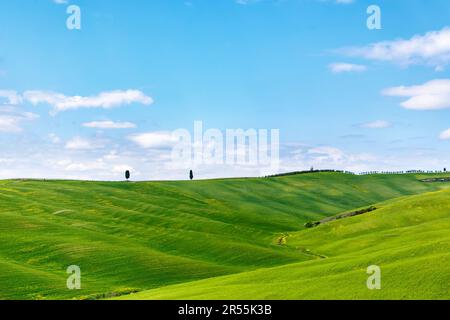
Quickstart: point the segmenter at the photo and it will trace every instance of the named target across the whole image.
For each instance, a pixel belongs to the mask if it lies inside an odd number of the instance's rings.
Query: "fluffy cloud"
[[[354,72],[362,72],[367,70],[367,67],[363,65],[354,64],[346,63],[333,63],[329,65],[329,69],[334,73]]]
[[[104,145],[99,141],[92,140],[84,138],[77,136],[68,141],[65,145],[65,148],[69,150],[91,150],[98,149],[104,147]]]
[[[77,162],[69,160],[64,160],[57,162],[57,166],[58,165],[66,171],[71,172],[84,172],[88,171],[97,170],[107,169],[104,162],[100,159],[96,159],[98,160],[92,161]]]
[[[302,146],[298,147],[292,146],[287,149],[288,154],[284,155],[281,160],[281,171],[286,172],[300,170],[307,170],[312,166],[317,169],[336,169],[347,170],[355,172],[374,170],[378,170],[380,167],[379,159],[372,155],[367,153],[350,153],[333,146]]]
[[[19,95],[18,95],[16,91],[10,90],[0,90],[0,98],[5,99],[6,99],[6,102],[11,105],[16,105],[21,103],[22,101],[22,97]]]
[[[112,169],[113,172],[119,174],[123,173],[128,170],[129,171],[132,173],[136,171],[134,168],[128,165],[114,165]]]
[[[344,152],[337,148],[325,146],[326,147],[318,147],[308,150],[308,154],[313,155],[314,155],[314,157],[315,161],[320,162],[328,161],[337,162],[341,161],[344,157]]]
[[[59,93],[43,91],[27,91],[23,94],[23,98],[34,105],[43,104],[50,104],[53,108],[53,113],[82,108],[102,108],[107,109],[123,105],[128,105],[133,103],[137,103],[145,105],[149,105],[153,103],[153,99],[142,92],[138,90],[118,90],[116,91],[102,92],[94,96],[69,96]]]
[[[426,82],[425,84],[413,86],[401,86],[389,88],[382,91],[382,95],[397,97],[404,97],[409,99],[402,102],[401,106],[407,109],[418,110],[434,110],[450,108],[450,79],[439,79]]]
[[[409,39],[405,40],[401,39],[392,41],[385,41],[371,44],[366,46],[341,49],[339,51],[347,55],[352,56],[360,57],[372,60],[385,61],[393,62],[405,66],[416,64],[420,64],[432,66],[439,70],[443,69],[450,61],[450,28],[447,27],[439,31],[432,31],[422,35],[416,35]]]
[[[443,140],[449,140],[450,138],[450,129],[448,129],[444,131],[440,134],[440,139]]]
[[[391,123],[387,121],[383,120],[379,120],[375,121],[366,123],[360,125],[360,127],[364,128],[373,129],[381,129],[391,127]]]
[[[159,132],[151,132],[136,134],[129,137],[129,140],[133,141],[138,145],[143,148],[165,148],[172,147],[178,140],[173,136],[171,132],[161,131]]]
[[[33,113],[29,112],[25,112],[19,111],[14,108],[8,106],[0,108],[0,132],[14,133],[18,133],[22,131],[21,124],[26,121],[36,120],[39,116]]]
[[[15,133],[21,132],[22,130],[21,124],[26,121],[36,120],[39,116],[33,113],[29,112],[21,111],[18,105],[22,102],[22,98],[16,91],[10,90],[0,90],[0,132]]]
[[[0,175],[3,179],[14,178],[76,179],[91,180],[124,180],[124,170],[131,170],[133,180],[161,180],[188,179],[188,170],[172,166],[171,149],[145,149],[137,148],[132,144],[125,144],[115,149],[108,149],[86,150],[82,152],[75,152],[65,149],[63,144],[50,144],[45,148],[37,146],[35,139],[29,140],[21,139],[21,148],[17,149],[11,146],[9,151],[4,149],[0,159],[0,163],[5,164],[0,169]],[[449,152],[444,149],[439,150],[440,154],[416,153],[409,147],[402,151],[390,151],[386,155],[378,152],[376,156],[366,153],[355,153],[332,146],[310,146],[299,143],[290,145],[282,145],[280,152],[280,172],[288,172],[302,170],[307,170],[312,166],[317,169],[341,169],[355,172],[379,170],[395,170],[418,169],[430,170],[439,169],[445,166],[450,167],[447,161]],[[196,179],[227,177],[244,177],[259,176],[277,173],[258,166],[200,164],[192,166]],[[371,151],[373,146],[367,146]]]
[[[52,143],[57,144],[61,142],[61,140],[59,136],[54,133],[50,133],[48,136],[49,139]]]
[[[83,127],[102,129],[125,129],[136,128],[136,124],[129,122],[123,122],[103,121],[95,121],[91,122],[83,123]]]

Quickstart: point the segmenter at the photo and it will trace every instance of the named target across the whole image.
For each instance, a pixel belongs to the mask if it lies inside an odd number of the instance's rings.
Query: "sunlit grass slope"
[[[328,223],[315,228],[292,233],[287,239],[286,245],[299,251],[306,252],[316,256],[316,260],[210,279],[138,293],[124,298],[133,299],[450,299],[450,190],[407,197],[377,205],[379,209],[371,213]],[[366,285],[367,269],[371,264],[381,267],[381,290],[369,290]]]
[[[262,179],[240,179],[174,182],[148,182],[136,183],[114,182],[50,181],[16,180],[0,182],[0,299],[20,299],[101,297],[133,290],[140,291],[216,277],[297,263],[316,265],[315,256],[299,248],[307,245],[323,254],[332,256],[326,249],[334,240],[327,234],[322,234],[321,246],[302,244],[301,236],[315,233],[329,226],[304,231],[303,223],[398,197],[433,191],[446,187],[446,183],[422,183],[413,175],[389,175],[357,176],[333,173],[320,173]],[[66,268],[70,265],[79,265],[82,273],[82,290],[71,291],[66,288]],[[286,245],[277,245],[280,235],[289,235]]]

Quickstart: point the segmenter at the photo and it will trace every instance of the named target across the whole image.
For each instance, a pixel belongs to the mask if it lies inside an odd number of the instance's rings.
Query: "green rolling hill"
[[[306,252],[317,258],[315,260],[259,270],[145,291],[125,298],[136,299],[303,299],[450,299],[450,191],[442,191],[424,195],[408,197],[381,204],[379,210],[370,214],[332,222],[312,230],[295,232],[287,238],[286,245],[301,252]],[[366,268],[374,264],[379,265],[382,271],[382,290],[368,290],[366,286]]]
[[[375,175],[359,176],[337,173],[316,173],[272,178],[130,183],[120,182],[48,181],[22,180],[0,181],[0,299],[96,299],[117,296],[126,299],[217,299],[265,298],[274,299],[369,298],[449,298],[449,253],[450,182],[421,182],[446,175]],[[334,221],[310,229],[304,228],[304,223],[366,207],[374,204],[378,209],[370,213]],[[365,268],[371,264],[379,264],[383,271],[383,290],[371,291],[365,287]],[[66,289],[66,268],[70,265],[79,265],[82,273],[82,290]]]

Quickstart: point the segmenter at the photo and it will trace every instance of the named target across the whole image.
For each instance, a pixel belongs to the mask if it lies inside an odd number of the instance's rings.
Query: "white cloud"
[[[437,79],[425,83],[425,84],[413,86],[401,86],[389,88],[382,91],[382,95],[397,97],[405,97],[409,99],[402,102],[401,106],[407,109],[418,110],[434,110],[450,108],[450,79]]]
[[[65,148],[71,150],[92,150],[102,148],[104,145],[98,141],[96,141],[76,136],[70,140],[65,144]]]
[[[112,169],[113,172],[118,174],[123,173],[128,170],[129,171],[132,173],[135,171],[134,168],[128,165],[114,165]]]
[[[67,4],[70,2],[67,0],[54,0],[52,1],[56,4]]]
[[[335,162],[341,161],[344,157],[344,152],[337,148],[325,146],[323,147],[318,147],[308,150],[308,154],[313,155],[315,156],[315,160],[319,162],[322,162],[330,160],[330,161]]]
[[[102,157],[106,160],[114,160],[119,158],[119,156],[116,150],[112,150],[107,154]]]
[[[0,132],[17,133],[22,131],[21,124],[25,121],[30,121],[38,118],[39,116],[33,113],[20,111],[17,105],[21,103],[22,99],[20,95],[15,91],[11,90],[0,90]]]
[[[50,133],[48,136],[51,142],[55,144],[57,144],[61,142],[61,140],[59,136],[58,136],[54,133]]]
[[[360,125],[360,127],[364,128],[373,129],[380,129],[387,128],[391,127],[391,123],[387,121],[383,120],[379,120],[375,121],[366,123]]]
[[[308,146],[297,147],[293,146],[287,149],[288,154],[283,156],[281,160],[281,170],[285,172],[301,170],[308,170],[312,166],[316,169],[327,169],[346,170],[354,172],[358,172],[372,170],[378,170],[374,168],[379,164],[379,160],[373,155],[366,153],[350,153],[338,148],[331,146],[318,146],[314,147]]]
[[[347,55],[352,56],[361,57],[366,59],[392,62],[404,66],[416,64],[428,65],[434,67],[438,70],[442,70],[450,61],[450,28],[447,27],[439,31],[432,31],[422,35],[416,35],[406,41],[402,39],[398,40],[380,42],[361,47],[344,48],[339,51]]]
[[[124,105],[128,105],[133,103],[137,103],[145,105],[149,105],[153,103],[153,99],[142,92],[138,90],[118,90],[116,91],[102,92],[95,96],[91,96],[87,97],[83,96],[65,96],[64,94],[44,91],[27,91],[23,94],[23,98],[34,105],[43,104],[50,104],[53,108],[53,113],[82,108],[102,108],[107,109]]]
[[[16,91],[10,90],[0,90],[0,98],[2,98],[6,99],[8,104],[12,105],[16,105],[21,103],[22,101],[22,99],[20,95],[18,95]]]
[[[334,73],[354,72],[362,72],[367,70],[367,67],[363,65],[354,64],[346,63],[333,63],[329,65],[329,69]]]
[[[0,132],[14,133],[18,133],[22,131],[21,124],[26,121],[31,121],[36,119],[40,116],[30,112],[24,112],[18,111],[14,108],[10,107],[2,107],[0,110]]]
[[[171,132],[161,131],[159,132],[151,132],[136,134],[129,137],[129,139],[137,144],[143,148],[165,148],[173,146],[178,140],[173,136]]]
[[[0,131],[3,132],[8,132],[12,133],[19,132],[21,131],[21,127],[19,125],[19,121],[14,117],[2,115],[0,115]]]
[[[88,150],[84,152],[75,152],[63,148],[64,145],[50,145],[46,150],[37,145],[34,139],[29,140],[21,139],[21,148],[8,150],[6,144],[0,159],[0,163],[6,163],[0,169],[0,175],[3,179],[14,178],[76,179],[91,180],[112,180],[117,181],[124,180],[124,171],[129,169],[132,173],[132,180],[169,180],[180,179],[187,180],[189,170],[176,168],[172,166],[170,149],[137,149],[131,144],[125,144],[115,149]],[[286,145],[282,145],[280,172],[289,172],[303,170],[307,170],[312,166],[317,169],[338,169],[356,172],[379,170],[399,170],[416,169],[433,170],[448,166],[449,152],[441,148],[439,154],[415,153],[413,149],[409,147],[403,151],[391,151],[384,153],[377,151],[376,156],[369,153],[359,152],[352,152],[332,146],[309,146],[305,144]],[[192,167],[196,179],[228,177],[243,177],[257,176],[278,173],[274,171],[266,171],[262,174],[261,167],[255,166],[223,165],[212,165],[200,164]],[[366,148],[372,152],[375,149],[371,145]]]
[[[440,139],[443,140],[449,140],[450,138],[450,129],[448,129],[444,131],[440,134]]]
[[[125,129],[136,128],[136,124],[129,122],[123,122],[103,121],[95,121],[91,122],[83,123],[84,128],[85,127],[91,128],[106,129]]]
[[[76,162],[68,161],[68,164],[64,161],[60,162],[60,163],[65,171],[69,171],[82,172],[87,171],[104,169],[106,168],[104,163],[100,160],[95,160],[97,161],[87,162]]]

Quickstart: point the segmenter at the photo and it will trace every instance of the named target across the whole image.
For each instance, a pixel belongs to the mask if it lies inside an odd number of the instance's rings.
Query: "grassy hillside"
[[[334,244],[349,237],[345,236],[334,238],[325,230],[330,227],[325,225],[313,230],[304,230],[303,223],[395,198],[439,190],[449,184],[420,182],[415,175],[386,175],[360,176],[332,173],[320,173],[264,179],[237,179],[183,182],[146,182],[142,183],[20,180],[0,181],[0,299],[74,298],[94,297],[132,290],[140,291],[233,274],[244,277],[265,273],[264,268],[297,269],[296,264],[301,265],[302,270],[308,266],[313,274],[320,272],[318,263],[333,263],[331,258],[316,262],[317,257],[306,248],[334,258],[344,259],[343,247]],[[72,291],[66,289],[66,267],[73,264],[80,265],[82,273],[82,290]],[[204,292],[192,294],[181,289],[172,293],[177,297],[207,297]],[[410,239],[403,240],[403,233],[391,247],[396,248],[415,243]],[[164,288],[159,292],[142,293],[142,297],[167,296],[168,289]],[[266,297],[279,297],[274,290],[267,288]],[[287,244],[280,246],[277,239],[287,235]],[[406,212],[402,211],[408,223],[416,221]],[[238,298],[245,293],[235,294],[229,291],[229,298]],[[225,281],[229,278],[217,278],[206,281]],[[354,221],[367,218],[362,216],[347,220]],[[266,275],[276,277],[276,273],[270,272]],[[435,214],[445,213],[440,209]],[[286,275],[292,271],[281,272]],[[359,245],[353,244],[360,251]]]
[[[293,233],[288,237],[286,245],[301,252],[307,252],[316,256],[316,260],[238,274],[152,290],[135,294],[124,298],[141,299],[450,299],[450,190],[416,196],[411,196],[378,205],[379,209],[366,215],[331,222],[316,228]],[[382,290],[368,290],[366,286],[366,267],[376,264],[381,268]]]

